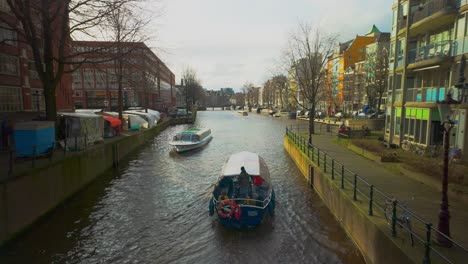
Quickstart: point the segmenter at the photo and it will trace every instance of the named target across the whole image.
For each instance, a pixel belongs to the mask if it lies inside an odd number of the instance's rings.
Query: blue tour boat
[[[275,194],[272,186],[268,168],[264,160],[258,154],[245,151],[234,154],[229,157],[224,167],[212,194],[209,204],[209,210],[210,216],[216,213],[220,221],[224,226],[236,228],[256,226],[262,222],[266,211],[272,216],[275,208]]]

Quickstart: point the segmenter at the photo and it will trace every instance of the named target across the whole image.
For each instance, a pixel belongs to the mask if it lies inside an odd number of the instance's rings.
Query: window
[[[18,76],[18,58],[14,56],[4,55],[6,54],[0,54],[0,74],[5,74]]]
[[[22,107],[22,102],[20,89],[16,87],[4,87],[0,86],[0,102],[2,102],[0,105],[0,112],[8,112],[19,111],[23,110]]]
[[[4,43],[12,45],[15,45],[16,43],[17,37],[16,32],[12,29],[6,24],[4,23],[0,23],[0,43]]]
[[[29,61],[28,64],[28,66],[30,78],[35,79],[39,79],[39,76],[37,70],[36,72],[35,62],[33,61]]]
[[[84,88],[87,89],[93,89],[94,87],[94,73],[93,69],[84,69],[83,72]]]
[[[72,89],[82,89],[82,78],[81,73],[78,69],[77,71],[74,71],[72,75],[73,81],[72,85]]]
[[[11,10],[8,4],[7,0],[0,0],[0,10],[6,12],[10,12]]]
[[[96,74],[96,88],[99,89],[105,89],[106,87],[106,76],[105,72],[99,71],[97,71]]]
[[[32,105],[32,110],[38,111],[42,111],[45,110],[45,99],[44,94],[42,89],[31,89]]]

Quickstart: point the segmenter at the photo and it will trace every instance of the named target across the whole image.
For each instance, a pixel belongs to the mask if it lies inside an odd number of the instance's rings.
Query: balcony
[[[464,37],[466,38],[462,38],[455,40],[454,40],[453,44],[452,55],[455,56],[461,55],[467,53],[468,53],[468,37]]]
[[[438,42],[432,43],[425,46],[410,50],[409,49],[408,56],[408,68],[415,68],[424,66],[428,66],[428,64],[436,64],[441,62],[448,58],[452,58],[454,42],[450,40],[446,40]]]
[[[412,24],[416,23],[439,12],[456,10],[459,5],[460,0],[434,0],[418,6],[420,7],[417,10],[413,12],[412,17]]]
[[[446,88],[429,87],[425,87],[423,88],[408,88],[405,94],[405,101],[408,102],[425,102],[434,103],[438,101],[441,101],[445,99],[445,92]]]

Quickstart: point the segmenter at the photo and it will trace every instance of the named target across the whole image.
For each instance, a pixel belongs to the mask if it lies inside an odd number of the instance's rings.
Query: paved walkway
[[[435,228],[437,228],[441,197],[441,192],[432,187],[408,177],[400,173],[393,173],[383,167],[381,163],[370,160],[350,150],[335,142],[336,133],[321,133],[323,134],[313,136],[313,144],[350,170],[356,173],[370,183],[388,195],[392,195],[399,200],[410,200],[405,202],[410,209],[425,220],[432,223]],[[467,229],[468,221],[468,203],[463,201],[454,199],[449,196],[450,227],[451,237],[458,243],[468,249],[468,234]],[[459,263],[457,260],[462,260],[461,263],[468,258],[468,253],[465,253],[459,248],[454,247],[450,249],[439,249],[445,254],[447,254],[456,261],[453,263]],[[417,220],[412,220],[413,227],[417,224]],[[432,237],[434,241],[436,237],[433,231]],[[423,224],[419,224],[419,228],[423,228]]]

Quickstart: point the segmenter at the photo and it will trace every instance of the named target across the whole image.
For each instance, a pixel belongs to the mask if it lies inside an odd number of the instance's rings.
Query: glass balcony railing
[[[425,46],[420,47],[415,49],[409,50],[408,55],[408,64],[409,64],[426,60],[436,58],[447,57],[451,57],[453,52],[452,51],[453,41],[449,40],[439,42],[431,43]]]
[[[453,53],[452,51],[453,56],[458,55],[465,54],[463,53],[468,53],[468,35],[467,37],[458,39],[453,41],[453,48],[452,46],[453,51]]]
[[[462,6],[468,4],[468,0],[457,0],[458,3],[457,3],[460,8]]]
[[[424,4],[417,6],[417,9],[413,12],[411,17],[412,17],[411,23],[415,23],[423,19],[433,15],[435,13],[442,10],[447,10],[456,9],[459,5],[460,7],[460,0],[433,0]]]
[[[405,98],[406,102],[434,102],[441,101],[445,99],[445,92],[446,88],[442,87],[443,88],[431,87],[425,87],[423,88],[408,88],[405,94]]]

